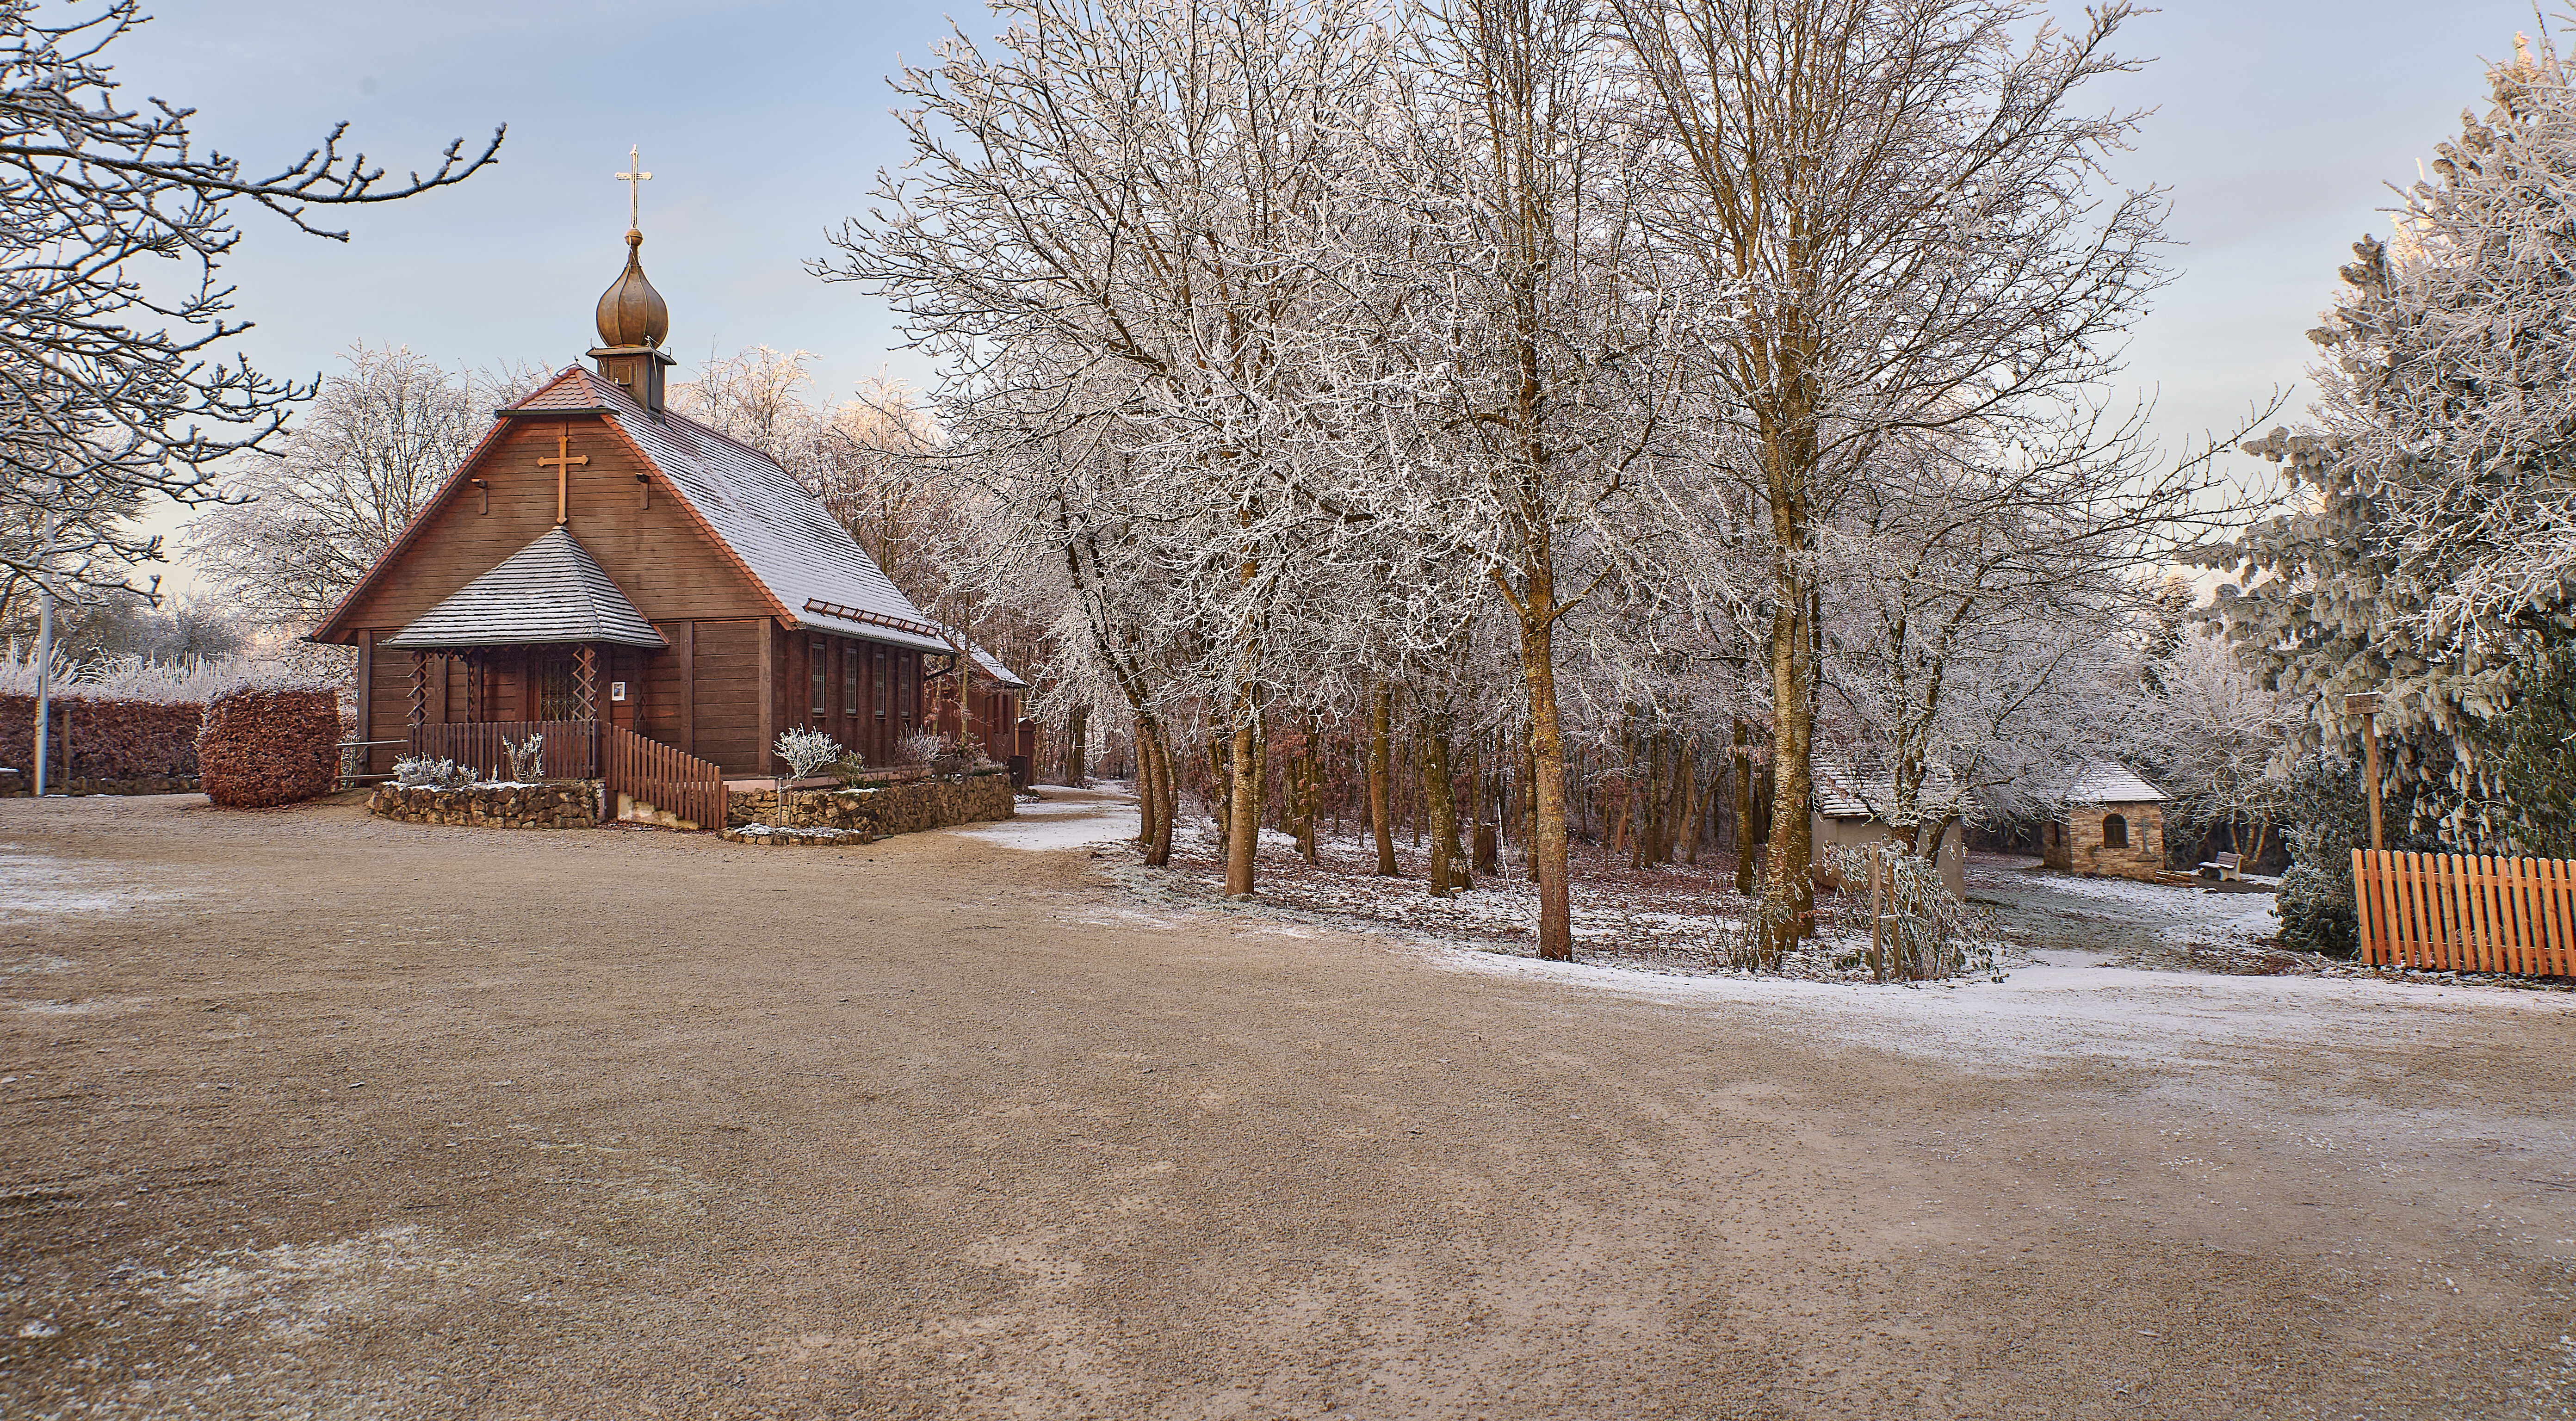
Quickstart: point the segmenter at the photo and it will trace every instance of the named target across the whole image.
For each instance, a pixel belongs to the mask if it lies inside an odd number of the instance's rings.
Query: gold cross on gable
[[[629,170],[615,174],[615,179],[630,184],[630,229],[640,228],[640,182],[652,179],[653,174],[640,169],[640,146],[630,147],[630,161]]]
[[[537,461],[541,468],[550,465],[556,467],[558,475],[558,514],[556,522],[559,527],[566,523],[567,501],[567,481],[569,468],[573,466],[586,466],[589,461],[588,456],[570,456],[568,431],[558,428],[558,454],[552,458],[540,457]]]

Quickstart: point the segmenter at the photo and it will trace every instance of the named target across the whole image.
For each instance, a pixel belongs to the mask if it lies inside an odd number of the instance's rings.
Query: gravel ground
[[[754,849],[655,831],[516,833],[378,823],[345,802],[272,813],[219,813],[194,797],[0,804],[0,1413],[13,1416],[846,1417],[2564,1417],[2576,1412],[2576,1172],[2566,1106],[2572,995],[2104,969],[2110,949],[2069,941],[1999,985],[1925,990],[1691,978],[1399,943],[1246,911],[1141,905],[1102,874],[1079,801],[1057,792],[1026,821],[847,848]]]

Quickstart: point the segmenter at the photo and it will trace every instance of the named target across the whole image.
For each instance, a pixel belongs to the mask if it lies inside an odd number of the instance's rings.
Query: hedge
[[[244,687],[221,694],[207,708],[196,748],[202,789],[215,804],[233,807],[265,807],[310,799],[331,791],[337,779],[337,745],[345,734],[335,694],[328,690]]]
[[[90,699],[57,693],[52,699],[48,772],[56,782],[77,778],[116,780],[197,776],[198,742],[203,715],[201,706],[112,699]],[[35,698],[25,695],[0,695],[0,764],[32,775]],[[62,755],[67,727],[70,753],[66,764]]]

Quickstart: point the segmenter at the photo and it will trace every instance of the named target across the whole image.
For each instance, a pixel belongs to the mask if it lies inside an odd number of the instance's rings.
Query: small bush
[[[298,802],[329,792],[335,785],[337,746],[344,732],[335,694],[329,690],[246,686],[223,693],[207,706],[197,751],[202,789],[215,804],[231,807],[262,807]]]

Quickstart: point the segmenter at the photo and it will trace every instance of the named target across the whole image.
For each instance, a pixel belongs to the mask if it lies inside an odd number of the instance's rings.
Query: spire
[[[630,186],[630,225],[624,236],[629,250],[624,270],[598,301],[595,324],[602,346],[590,352],[604,377],[623,386],[639,405],[658,418],[663,406],[663,367],[676,362],[660,349],[668,341],[668,307],[646,277],[640,265],[640,188],[654,174],[641,170],[639,149],[631,148],[629,170],[613,175]]]

